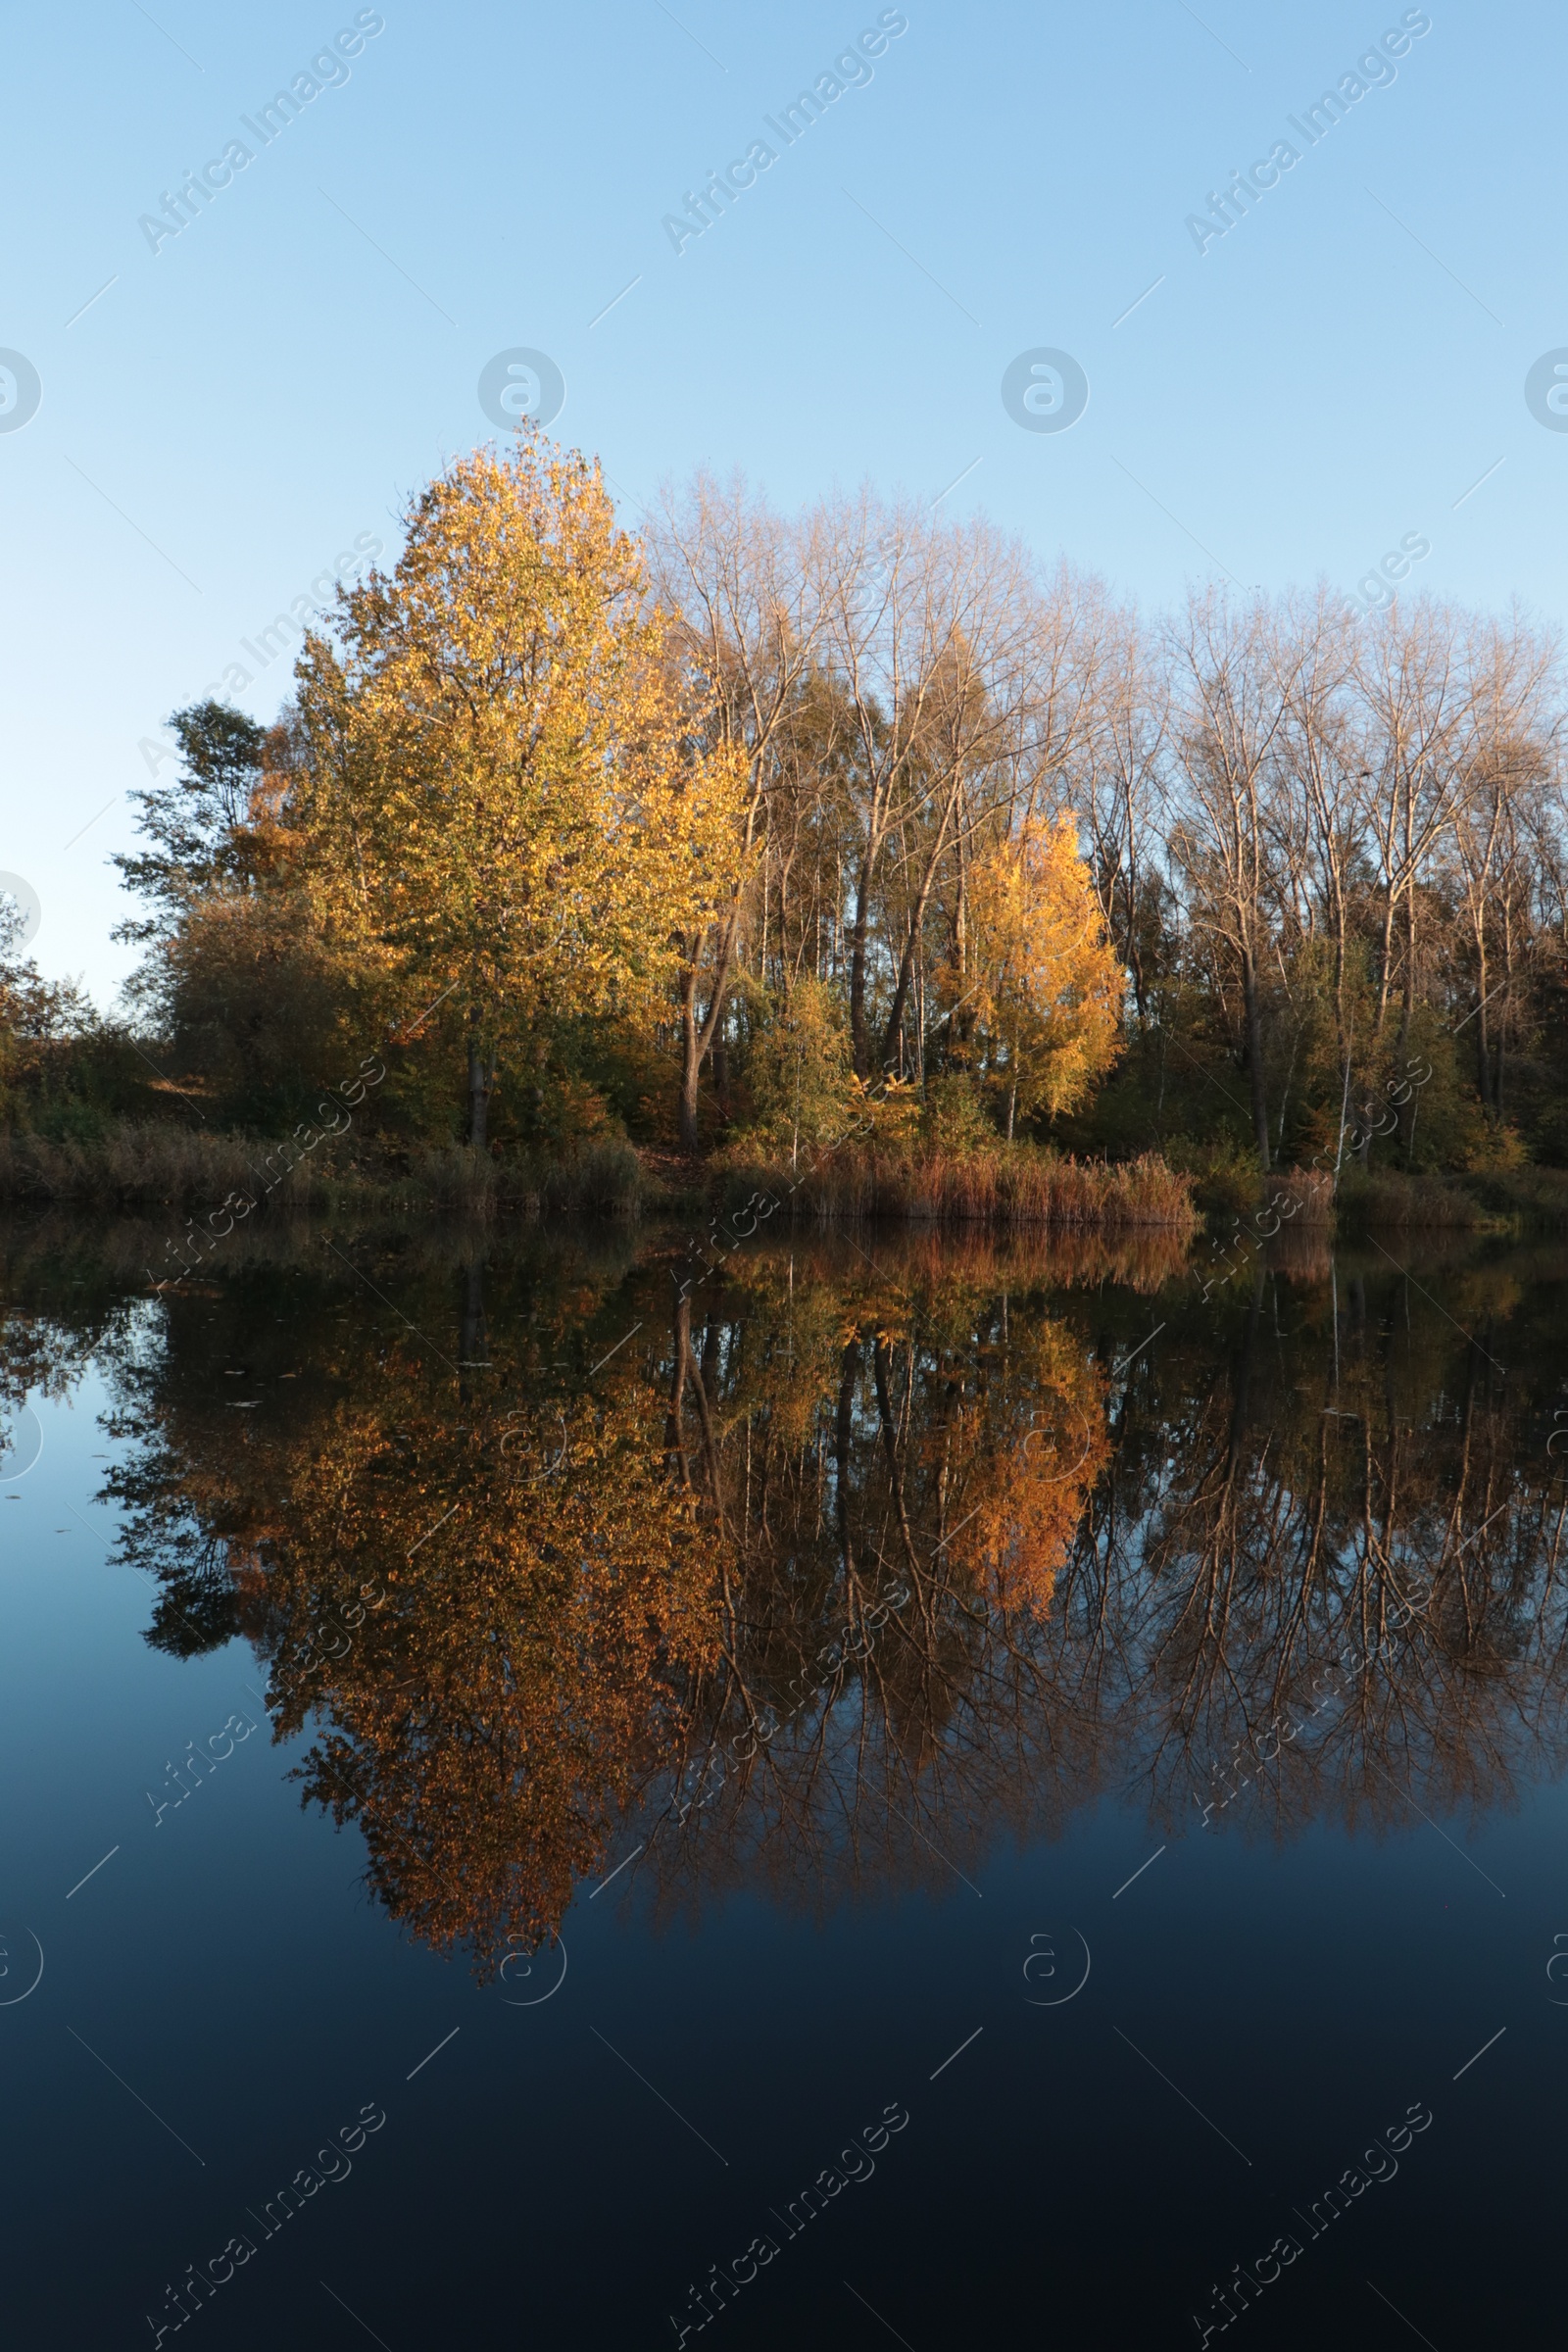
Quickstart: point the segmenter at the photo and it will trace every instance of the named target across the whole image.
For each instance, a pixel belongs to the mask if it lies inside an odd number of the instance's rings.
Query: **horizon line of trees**
[[[1417,597],[1363,616],[1327,588],[1271,595],[1197,586],[1176,612],[1149,617],[1065,562],[1048,565],[983,516],[952,521],[863,489],[788,514],[705,472],[665,495],[641,539],[620,528],[596,466],[526,431],[514,451],[460,460],[413,499],[396,566],[341,591],[331,633],[307,638],[291,699],[270,729],[216,703],[176,713],[182,774],[138,796],[147,850],[116,860],[149,911],[122,929],[149,949],[129,1005],[175,1078],[250,1123],[288,1115],[355,1039],[394,1048],[379,1113],[392,1130],[498,1146],[619,1131],[692,1150],[738,1125],[810,1141],[853,1100],[914,1088],[959,1140],[1032,1135],[1119,1155],[1158,1149],[1186,1166],[1343,1163],[1484,1167],[1568,1159],[1568,824],[1561,755],[1565,682],[1555,631]],[[27,1044],[81,1042],[84,1005],[10,957],[0,978],[11,1103]]]

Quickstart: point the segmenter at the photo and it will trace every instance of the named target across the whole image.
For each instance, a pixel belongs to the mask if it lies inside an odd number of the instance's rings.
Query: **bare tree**
[[[742,821],[740,876],[730,900],[710,924],[684,941],[679,986],[682,1059],[679,1095],[679,1133],[684,1150],[696,1149],[700,1071],[719,1036],[737,957],[747,880],[764,832],[767,796],[778,772],[781,736],[815,659],[824,621],[819,586],[820,562],[811,520],[791,524],[748,492],[738,476],[724,489],[704,471],[679,499],[667,493],[650,543],[654,593],[675,618],[675,643],[699,731],[709,746],[727,745],[745,756],[748,787]]]
[[[1408,1053],[1417,1005],[1438,1004],[1473,1057],[1482,1109],[1500,1119],[1508,1058],[1532,1031],[1545,960],[1568,966],[1568,856],[1557,739],[1561,686],[1555,642],[1514,617],[1494,625],[1431,600],[1399,601],[1356,622],[1327,588],[1274,599],[1198,588],[1174,622],[1152,628],[1067,565],[1042,571],[1019,543],[981,519],[951,520],[864,489],[785,519],[744,488],[700,475],[681,498],[667,497],[652,544],[653,590],[669,610],[697,742],[740,750],[748,778],[733,894],[702,931],[683,941],[678,992],[681,1141],[696,1143],[699,1078],[709,1058],[724,1104],[726,1042],[766,999],[735,992],[742,971],[787,994],[802,973],[830,980],[841,999],[858,1077],[926,1075],[930,990],[956,971],[948,1038],[962,1043],[972,862],[1039,811],[1074,810],[1110,930],[1131,978],[1130,1017],[1157,1049],[1162,1118],[1167,1049],[1182,1054],[1183,1004],[1217,1007],[1247,1085],[1246,1115],[1260,1167],[1287,1153],[1292,1116],[1334,1134],[1337,1174],[1352,1133],[1365,1162],[1392,1059]]]
[[[1146,901],[1163,866],[1158,827],[1166,806],[1162,768],[1170,723],[1167,681],[1135,613],[1107,612],[1093,675],[1085,675],[1082,748],[1073,762],[1073,803],[1090,835],[1097,882],[1106,918],[1132,977],[1135,1006],[1141,1025],[1149,1020],[1151,982],[1143,934]]]
[[[1348,617],[1325,588],[1310,603],[1292,607],[1278,675],[1285,723],[1279,743],[1280,832],[1288,863],[1298,842],[1302,880],[1330,940],[1332,988],[1340,1092],[1336,1176],[1342,1160],[1351,1084],[1354,1033],[1348,987],[1357,907],[1356,871],[1363,853],[1369,776],[1363,715],[1351,691],[1354,669]]]
[[[1261,1009],[1261,969],[1271,937],[1268,908],[1272,886],[1265,808],[1271,769],[1288,704],[1282,690],[1294,675],[1293,651],[1262,600],[1238,609],[1225,592],[1212,588],[1190,595],[1184,620],[1169,635],[1180,805],[1170,847],[1191,890],[1193,924],[1213,937],[1234,963],[1242,998],[1243,1044],[1255,1144],[1263,1170],[1271,1165]]]
[[[1381,1045],[1396,968],[1395,931],[1403,910],[1400,1052],[1407,1044],[1418,985],[1420,880],[1441,846],[1462,777],[1467,692],[1460,615],[1424,598],[1406,608],[1397,602],[1357,632],[1356,683],[1368,716],[1368,839],[1375,856],[1382,907],[1377,946],[1377,1002],[1374,1042]]]
[[[1483,1107],[1494,1121],[1502,1116],[1506,1042],[1515,1008],[1521,957],[1530,936],[1535,874],[1534,844],[1544,829],[1540,816],[1551,768],[1549,691],[1555,684],[1556,640],[1529,631],[1515,615],[1510,625],[1487,624],[1470,638],[1459,786],[1452,810],[1452,846],[1476,990],[1474,1047],[1478,1090]]]

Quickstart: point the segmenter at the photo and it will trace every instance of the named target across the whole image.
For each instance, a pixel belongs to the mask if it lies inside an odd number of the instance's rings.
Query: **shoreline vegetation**
[[[1003,1146],[995,1151],[948,1152],[937,1146],[909,1151],[879,1149],[872,1143],[792,1165],[788,1155],[760,1155],[742,1143],[724,1153],[720,1167],[721,1199],[728,1207],[742,1195],[787,1205],[793,1196],[802,1213],[821,1222],[890,1219],[913,1223],[1109,1229],[1150,1226],[1188,1234],[1202,1222],[1192,1202],[1192,1182],[1152,1155],[1122,1163],[1078,1160],[1026,1145]]]
[[[114,1017],[23,956],[24,908],[0,893],[0,1200],[172,1210],[218,1233],[270,1205],[424,1215],[668,1214],[849,1224],[1192,1234],[1202,1228],[1503,1232],[1568,1222],[1568,687],[1556,637],[1532,622],[1415,598],[1352,619],[1330,594],[1194,587],[1179,611],[1148,616],[1064,561],[1048,564],[981,515],[959,521],[862,490],[784,515],[744,485],[700,474],[627,530],[595,460],[524,426],[512,449],[461,456],[409,499],[390,564],[354,579],[304,644],[271,725],[212,698],[173,712],[135,801],[139,847],[112,858],[138,908],[114,933],[143,952]]]
[[[230,1206],[229,1228],[254,1213],[322,1212],[512,1221],[553,1215],[646,1219],[714,1214],[737,1218],[753,1200],[796,1227],[885,1222],[915,1228],[1026,1230],[1054,1236],[1147,1230],[1184,1241],[1273,1199],[1282,1203],[1280,1232],[1345,1237],[1365,1231],[1524,1232],[1568,1226],[1568,1171],[1536,1168],[1440,1177],[1395,1170],[1344,1177],[1336,1200],[1331,1183],[1316,1170],[1276,1169],[1264,1197],[1224,1170],[1218,1178],[1176,1169],[1155,1153],[1125,1161],[1080,1158],[1027,1143],[956,1151],[917,1141],[898,1147],[863,1139],[815,1154],[765,1151],[744,1138],[704,1159],[614,1138],[591,1141],[574,1152],[520,1152],[505,1159],[461,1145],[391,1147],[375,1140],[325,1139],[326,1148],[278,1170],[276,1139],[127,1119],[84,1136],[53,1138],[31,1131],[0,1133],[0,1206],[138,1215],[160,1207],[189,1217]]]
[[[0,1134],[0,1200],[129,1209],[158,1204],[184,1210],[233,1204],[242,1217],[271,1201],[284,1208],[368,1207],[478,1213],[606,1212],[634,1216],[734,1206],[750,1196],[814,1223],[866,1219],[1082,1228],[1152,1226],[1188,1235],[1203,1221],[1193,1203],[1193,1181],[1152,1155],[1130,1162],[1083,1161],[1019,1143],[986,1153],[851,1146],[790,1160],[738,1145],[704,1161],[612,1139],[588,1145],[573,1154],[521,1153],[504,1160],[458,1145],[395,1151],[363,1144],[350,1155],[326,1151],[267,1174],[278,1152],[270,1139],[127,1122],[89,1138],[53,1140],[35,1133]]]

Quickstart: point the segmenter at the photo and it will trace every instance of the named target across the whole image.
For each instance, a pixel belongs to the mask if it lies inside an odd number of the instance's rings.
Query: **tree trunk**
[[[926,913],[940,865],[946,853],[951,826],[960,799],[956,790],[944,813],[909,913],[906,933],[883,1043],[883,1065],[886,1069],[898,1053],[900,1075],[904,1076],[904,1022],[920,957]]]
[[[1514,946],[1510,905],[1505,899],[1502,917],[1504,980],[1501,989],[1497,1016],[1495,1054],[1492,1081],[1494,1113],[1500,1125],[1503,1114],[1504,1066],[1507,1039],[1507,1019],[1512,998],[1512,983],[1514,964]]]
[[[1481,1095],[1481,1110],[1490,1110],[1493,1105],[1493,1044],[1486,1020],[1486,927],[1480,922],[1476,926],[1476,989],[1482,1004],[1476,1007],[1476,1087]]]
[[[1347,930],[1343,894],[1336,887],[1335,904],[1336,934],[1334,978],[1336,1032],[1339,1070],[1342,1077],[1342,1096],[1334,1173],[1335,1187],[1337,1191],[1343,1157],[1345,1131],[1351,1074],[1351,1038],[1346,1010]]]
[[[478,1037],[470,1033],[467,1056],[468,1145],[475,1151],[486,1150],[488,1110],[491,1071],[486,1066]]]
[[[867,858],[862,863],[857,881],[857,906],[850,964],[850,1015],[853,1057],[856,1074],[864,1081],[870,1077],[870,1054],[865,1008],[867,946],[871,861]]]
[[[1397,903],[1392,887],[1388,895],[1381,926],[1379,988],[1378,1004],[1374,1029],[1374,1043],[1380,1041],[1386,1021],[1388,1000],[1392,975],[1392,943]]]
[[[1242,973],[1250,1086],[1254,1134],[1262,1171],[1266,1174],[1271,1164],[1259,998],[1256,972],[1250,945],[1242,954]]]
[[[1348,1043],[1344,1052],[1342,1097],[1340,1110],[1338,1139],[1334,1171],[1334,1186],[1336,1197],[1342,1169],[1348,1115],[1351,1069]]]
[[[678,1107],[678,1127],[680,1148],[688,1153],[698,1150],[698,1093],[701,1062],[701,1043],[695,1011],[696,972],[694,963],[681,974],[681,994],[682,1070]]]
[[[1415,889],[1413,879],[1406,893],[1405,949],[1405,967],[1397,1053],[1401,1063],[1407,1061],[1415,1003],[1417,945],[1417,916]]]
[[[1132,975],[1136,1009],[1141,1030],[1148,1025],[1148,1006],[1144,961],[1138,935],[1135,880],[1129,869],[1125,891],[1126,908],[1126,927],[1125,952],[1128,967]]]
[[[679,980],[683,1055],[678,1106],[679,1137],[682,1150],[694,1152],[698,1148],[697,1113],[701,1064],[714,1047],[722,1018],[734,956],[740,913],[733,906],[719,925],[707,1009],[701,1021],[697,1017],[696,1002],[700,959],[705,934],[696,935]]]

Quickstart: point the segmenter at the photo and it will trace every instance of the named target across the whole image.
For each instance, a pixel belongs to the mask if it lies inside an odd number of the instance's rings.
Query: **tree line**
[[[987,1070],[965,1008],[984,996],[999,886],[986,858],[1063,810],[1072,820],[1125,984],[1120,1069],[1077,1136],[1128,1149],[1212,1137],[1267,1167],[1383,1151],[1406,1166],[1449,1154],[1559,1158],[1568,1140],[1558,1114],[1568,847],[1559,743],[1564,708],[1558,641],[1516,611],[1502,619],[1417,598],[1364,615],[1327,588],[1273,597],[1196,587],[1176,614],[1146,616],[1068,564],[1046,570],[985,521],[946,522],[862,495],[790,520],[706,480],[664,510],[655,541],[662,589],[680,615],[690,662],[749,754],[763,825],[757,882],[735,936],[716,929],[695,964],[714,1045],[725,1033],[725,987],[738,960],[779,998],[805,975],[829,982],[841,1000],[858,1071]],[[1395,1125],[1384,1106],[1414,1069]]]
[[[1178,1166],[1496,1166],[1568,1157],[1562,667],[1551,631],[1418,597],[1365,615],[1327,589],[1275,596],[1198,586],[1176,613],[1147,615],[1066,562],[1047,564],[997,525],[858,491],[785,514],[743,484],[701,474],[626,530],[593,463],[526,431],[512,450],[462,459],[414,498],[396,564],[341,591],[332,628],[306,641],[290,701],[270,728],[211,702],[175,714],[180,773],[136,796],[146,847],[116,861],[147,911],[122,929],[148,950],[131,995],[132,1026],[178,1082],[243,1123],[286,1117],[345,1054],[391,1050],[379,1115],[391,1129],[490,1148],[616,1132],[693,1150],[760,1126],[798,1152],[858,1102],[916,1094],[928,1123],[976,1150],[1030,1136],[1121,1156],[1163,1150]],[[43,991],[13,956],[4,980],[13,1075],[27,1042],[83,1038],[80,1001]]]

